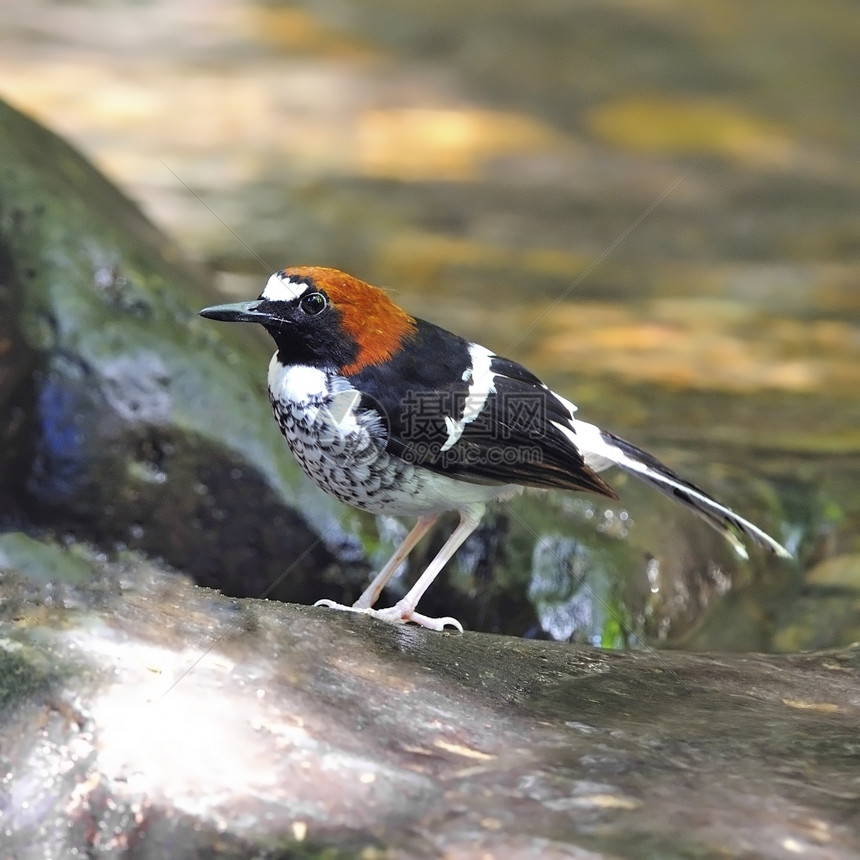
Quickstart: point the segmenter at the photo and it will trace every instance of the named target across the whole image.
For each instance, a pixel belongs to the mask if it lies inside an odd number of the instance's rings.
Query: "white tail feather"
[[[791,558],[791,553],[757,526],[715,500],[702,490],[677,475],[651,455],[629,443],[591,424],[572,418],[569,428],[556,424],[571,440],[583,456],[586,464],[598,473],[614,465],[647,482],[665,494],[689,508],[725,537],[741,557],[748,558],[746,549],[738,537],[738,533],[780,557]]]

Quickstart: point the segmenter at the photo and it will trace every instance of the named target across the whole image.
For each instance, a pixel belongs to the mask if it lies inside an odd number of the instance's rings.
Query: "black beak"
[[[281,321],[273,319],[271,314],[258,310],[261,300],[219,305],[205,308],[199,311],[199,315],[214,320],[233,322],[253,322],[264,324]]]

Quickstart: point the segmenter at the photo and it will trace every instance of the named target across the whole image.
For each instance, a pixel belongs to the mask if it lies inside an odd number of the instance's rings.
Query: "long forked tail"
[[[748,558],[748,552],[738,536],[743,535],[756,544],[781,557],[792,558],[791,553],[761,529],[712,498],[706,493],[673,472],[653,456],[620,438],[595,426],[575,419],[576,440],[587,464],[597,472],[614,465],[650,484],[663,493],[688,507],[723,535],[742,558]]]

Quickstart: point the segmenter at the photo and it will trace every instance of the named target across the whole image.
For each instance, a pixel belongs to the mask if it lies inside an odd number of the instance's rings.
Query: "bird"
[[[508,500],[528,488],[588,491],[613,499],[618,496],[599,474],[614,466],[642,480],[694,512],[723,535],[742,558],[749,557],[741,537],[782,558],[792,555],[776,540],[635,445],[578,417],[576,406],[519,363],[408,313],[393,302],[387,291],[338,270],[319,266],[281,268],[269,277],[257,300],[205,307],[198,314],[212,320],[261,324],[277,346],[268,368],[268,395],[280,430],[302,469],[320,488],[346,504],[374,514],[416,518],[414,527],[352,606],[324,598],[314,605],[366,614],[394,624],[413,623],[433,630],[464,629],[454,617],[429,617],[417,611],[418,603],[444,566],[478,526],[489,503]],[[457,511],[460,522],[408,592],[389,608],[374,608],[383,588],[442,513]]]

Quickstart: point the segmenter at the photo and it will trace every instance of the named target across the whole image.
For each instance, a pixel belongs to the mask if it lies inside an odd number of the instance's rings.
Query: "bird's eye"
[[[318,292],[313,292],[304,296],[300,301],[301,310],[308,315],[316,315],[320,313],[326,308],[328,303],[326,297],[322,294]]]

